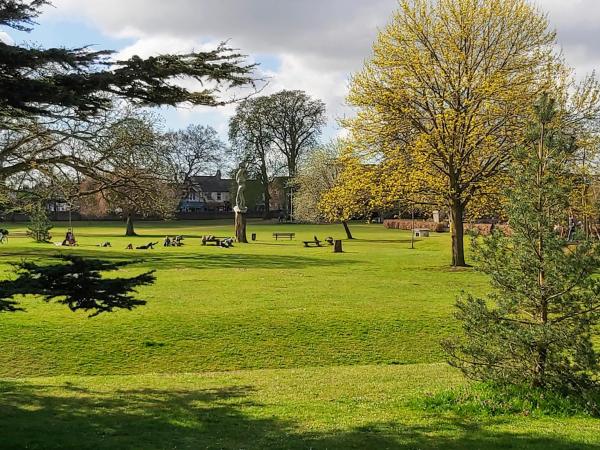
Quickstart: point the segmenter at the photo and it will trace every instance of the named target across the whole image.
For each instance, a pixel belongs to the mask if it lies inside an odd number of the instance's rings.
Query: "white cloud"
[[[85,0],[55,0],[55,7],[49,13],[58,16],[67,13],[84,17],[106,32],[119,37],[146,37],[162,34],[186,38],[208,37],[214,40],[229,40],[249,52],[264,53],[292,52],[324,57],[331,64],[339,64],[364,56],[371,45],[377,26],[384,25],[396,4],[396,0],[254,0],[250,1],[230,0],[172,0],[168,2],[160,0]]]
[[[281,89],[301,89],[325,101],[332,120],[348,111],[344,105],[348,76],[359,69],[368,57],[378,29],[385,26],[397,5],[397,0],[172,0],[168,2],[160,0],[54,0],[55,7],[47,11],[50,17],[60,18],[68,15],[90,23],[108,35],[135,39],[135,43],[119,52],[123,56],[138,54],[144,56],[161,52],[179,52],[213,46],[224,39],[248,54],[263,54],[280,61],[278,70],[265,70],[271,81],[265,94]],[[595,41],[600,32],[600,0],[532,0],[548,13],[551,24],[557,28],[559,41],[567,60],[581,74],[600,66],[600,50]],[[181,118],[206,116],[205,110],[181,111]],[[225,122],[234,109],[229,107],[213,111]]]
[[[7,33],[2,31],[0,31],[0,41],[8,45],[14,45],[15,42],[14,41],[11,36]]]

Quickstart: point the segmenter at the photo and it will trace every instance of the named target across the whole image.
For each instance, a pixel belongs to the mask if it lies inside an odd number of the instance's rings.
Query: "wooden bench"
[[[207,235],[208,236],[203,236],[202,241],[202,245],[205,246],[209,243],[213,243],[216,246],[220,246],[222,240],[227,239],[227,237],[222,237]]]
[[[287,232],[275,232],[274,234],[273,232],[273,237],[277,240],[281,237],[286,237],[290,240],[294,239],[295,237],[295,233]]]
[[[303,241],[304,246],[306,247],[310,247],[312,246],[317,247],[321,247],[321,241],[316,238],[316,235],[315,238],[311,241]]]

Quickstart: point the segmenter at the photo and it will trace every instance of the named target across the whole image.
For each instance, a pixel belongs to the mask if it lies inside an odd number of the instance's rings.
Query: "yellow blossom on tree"
[[[400,186],[390,191],[407,193],[412,196],[426,196],[432,204],[438,202],[451,211],[453,258],[453,266],[465,265],[463,242],[463,222],[465,211],[476,199],[494,191],[493,185],[500,181],[497,176],[505,170],[513,147],[518,143],[532,102],[540,93],[552,87],[563,66],[554,54],[555,34],[549,29],[546,16],[526,0],[399,0],[400,7],[389,24],[379,35],[373,49],[373,56],[362,71],[353,77],[348,101],[358,109],[356,117],[344,122],[351,132],[351,139],[365,155],[363,161],[376,161],[383,171],[396,166],[396,179]]]

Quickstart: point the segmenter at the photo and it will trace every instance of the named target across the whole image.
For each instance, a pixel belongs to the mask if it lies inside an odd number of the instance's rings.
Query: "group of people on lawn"
[[[210,235],[206,235],[202,237],[202,245],[205,245],[210,242],[214,242],[217,246],[219,246],[223,248],[229,248],[233,247],[234,241],[234,239],[230,237],[226,238],[217,238],[216,236]]]
[[[184,237],[180,235],[173,237],[166,236],[163,242],[163,246],[166,247],[179,247],[183,245],[183,241]]]

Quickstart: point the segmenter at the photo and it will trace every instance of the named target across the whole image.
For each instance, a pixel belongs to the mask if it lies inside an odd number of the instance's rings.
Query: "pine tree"
[[[167,54],[144,59],[134,56],[126,60],[113,60],[114,52],[109,50],[91,51],[88,47],[78,48],[45,48],[10,45],[0,41],[0,107],[5,117],[29,114],[52,117],[65,114],[65,110],[74,111],[80,116],[90,116],[110,108],[114,97],[126,99],[137,104],[146,106],[169,105],[173,106],[184,102],[199,105],[216,106],[227,102],[217,97],[221,88],[237,87],[250,84],[253,66],[243,64],[243,56],[222,45],[210,51],[189,53],[181,55]],[[44,6],[52,4],[47,0],[0,0],[0,25],[22,31],[30,31]],[[205,84],[213,84],[218,87],[207,87],[197,91],[189,90],[173,82],[182,78],[190,78]]]
[[[37,242],[47,242],[51,240],[50,230],[54,227],[48,218],[47,212],[43,205],[39,203],[32,205],[30,215],[30,222],[27,234],[33,238]]]
[[[552,99],[545,94],[534,107],[536,123],[531,126],[524,146],[515,151],[512,172],[512,186],[508,193],[508,214],[511,233],[507,235],[497,232],[482,241],[474,241],[475,259],[481,271],[490,276],[493,290],[486,300],[468,295],[458,300],[457,317],[463,326],[464,337],[444,342],[451,365],[459,368],[470,378],[487,381],[581,392],[591,385],[598,373],[598,357],[592,346],[591,334],[599,319],[600,307],[600,282],[594,275],[600,265],[600,248],[581,234],[575,245],[571,245],[555,231],[555,225],[565,222],[570,190],[569,163],[575,150],[575,138],[565,131],[561,116]]]
[[[116,309],[124,309],[131,310],[138,306],[146,304],[146,301],[134,298],[131,294],[136,291],[136,287],[153,284],[155,277],[152,271],[130,278],[102,278],[102,272],[117,270],[132,263],[131,261],[115,263],[108,261],[84,258],[72,255],[60,255],[55,258],[62,260],[58,264],[42,265],[26,261],[16,264],[17,275],[16,279],[0,281],[0,311],[18,311],[17,304],[12,298],[21,295],[30,295],[41,296],[46,302],[55,300],[59,303],[67,305],[72,311],[82,310],[91,312],[90,317],[95,316],[103,312],[111,312]]]

